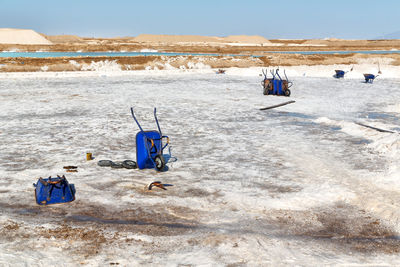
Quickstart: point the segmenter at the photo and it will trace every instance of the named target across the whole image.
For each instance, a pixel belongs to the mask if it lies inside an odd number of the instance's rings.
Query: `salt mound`
[[[97,62],[92,61],[90,65],[88,64],[83,64],[81,68],[82,71],[91,71],[110,72],[118,72],[122,71],[121,67],[122,66],[117,63],[117,60],[111,60],[113,61],[106,60],[105,61],[101,61]],[[71,62],[70,60],[70,64],[77,66],[80,66],[75,62]]]
[[[242,43],[270,43],[267,39],[261,36],[255,36],[239,35],[224,37],[203,36],[193,35],[158,35],[146,34],[142,34],[134,38],[134,41],[139,42],[154,42],[169,43],[190,42],[219,43],[233,42]]]
[[[141,34],[134,38],[135,41],[140,42],[159,42],[168,43],[189,42],[218,42],[218,39],[215,37],[200,36],[194,35],[159,35],[145,34]]]
[[[50,45],[53,43],[36,32],[32,30],[26,29],[18,29],[0,28],[0,43],[3,44],[25,44],[46,45]]]
[[[302,44],[318,45],[327,45],[331,43],[327,40],[317,39],[311,39],[306,41]]]
[[[54,43],[78,43],[83,42],[83,39],[75,35],[54,35],[52,36],[45,36],[47,40],[48,40]]]
[[[326,38],[324,39],[311,39],[304,42],[303,44],[318,45],[327,45],[327,46],[331,45],[335,45],[342,46],[340,45],[347,46],[359,46],[368,45],[368,41],[366,40],[356,40],[348,39],[350,40],[345,39],[331,38]]]
[[[230,42],[249,43],[259,43],[257,44],[264,43],[270,43],[270,41],[265,38],[261,36],[253,35],[255,36],[239,35],[234,35],[232,36],[228,36],[223,38],[225,42]]]

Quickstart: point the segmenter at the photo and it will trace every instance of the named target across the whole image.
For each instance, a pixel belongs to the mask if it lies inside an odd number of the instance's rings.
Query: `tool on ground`
[[[155,186],[160,188],[164,190],[167,190],[164,186],[160,181],[156,181],[149,184],[151,185],[148,186],[148,190],[152,190],[152,187]]]

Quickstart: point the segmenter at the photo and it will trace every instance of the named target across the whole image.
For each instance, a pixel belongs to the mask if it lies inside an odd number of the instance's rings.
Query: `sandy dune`
[[[53,43],[79,43],[83,42],[83,39],[78,36],[74,35],[45,35],[45,38]]]
[[[168,43],[187,42],[218,42],[216,37],[199,36],[193,35],[159,35],[145,34],[141,34],[134,38],[135,41],[140,42],[159,42]]]
[[[145,34],[141,34],[133,39],[137,42],[152,42],[169,43],[192,42],[194,43],[199,42],[207,42],[212,43],[216,42],[218,43],[222,42],[223,43],[227,42],[250,43],[269,43],[268,40],[261,36],[257,36],[237,35],[225,37],[202,36],[194,35],[159,35]]]
[[[39,45],[50,45],[53,43],[36,32],[32,30],[26,29],[19,29],[1,28],[0,31],[0,43],[3,44],[25,44],[32,45],[30,44]]]
[[[270,43],[270,41],[265,38],[261,36],[253,35],[255,36],[241,35],[231,35],[233,36],[228,36],[223,38],[224,41],[227,42],[231,42],[248,43],[252,43],[259,44],[264,43],[262,44]]]

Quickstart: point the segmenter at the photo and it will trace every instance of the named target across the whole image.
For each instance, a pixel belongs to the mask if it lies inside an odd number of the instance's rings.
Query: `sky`
[[[395,32],[400,31],[400,0],[335,0],[331,1],[321,0],[205,0],[151,0],[95,0],[0,0],[0,28],[17,28],[32,29],[38,32],[50,35],[71,34],[86,37],[115,37],[136,36],[140,34],[163,34],[186,35],[224,36],[233,35],[261,35],[268,39],[276,39],[283,38],[292,39],[333,38],[356,39],[371,39]]]

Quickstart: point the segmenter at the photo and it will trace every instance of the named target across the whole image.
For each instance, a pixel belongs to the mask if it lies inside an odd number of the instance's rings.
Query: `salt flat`
[[[396,264],[400,259],[399,221],[400,187],[398,166],[400,139],[398,134],[381,133],[353,123],[360,122],[400,133],[399,111],[400,79],[378,77],[373,85],[362,83],[355,75],[348,79],[336,80],[331,77],[311,77],[302,68],[292,79],[294,83],[291,99],[297,103],[262,112],[260,108],[286,101],[288,97],[262,96],[260,69],[228,70],[226,75],[217,75],[210,70],[187,73],[155,71],[131,72],[116,74],[45,73],[0,75],[0,226],[0,265],[12,266],[70,264],[81,263],[95,265],[113,264],[126,265],[152,264],[157,265],[220,265],[235,264],[273,266],[297,265],[302,266],[333,264]],[[130,115],[129,107],[133,107],[144,129],[154,129],[153,108],[157,107],[162,132],[171,138],[172,155],[178,160],[168,162],[168,171],[111,169],[97,166],[96,162],[101,159],[121,160],[136,159],[134,138],[138,129]],[[76,200],[69,204],[42,207],[35,204],[32,184],[39,178],[64,174],[76,188]],[[145,190],[146,185],[157,180],[173,185],[166,190]],[[64,165],[78,165],[78,173],[64,173]],[[85,161],[85,152],[92,152],[96,160]]]

